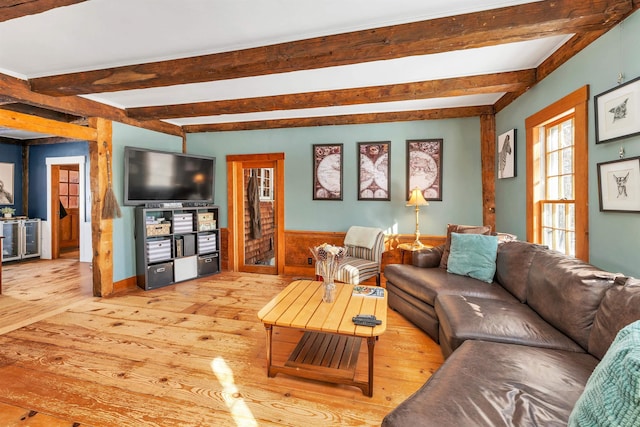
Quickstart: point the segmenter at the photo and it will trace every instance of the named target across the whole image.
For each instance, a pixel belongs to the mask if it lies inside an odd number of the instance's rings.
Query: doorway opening
[[[238,155],[227,156],[227,171],[229,187],[228,202],[228,228],[229,232],[228,243],[229,270],[236,271],[269,274],[281,274],[284,270],[284,153],[274,154]]]
[[[51,157],[46,159],[47,171],[47,203],[49,215],[47,220],[42,222],[42,259],[56,259],[62,256],[66,258],[72,257],[82,262],[92,262],[91,224],[86,222],[86,202],[85,167],[86,159],[82,156],[70,156],[68,157]]]

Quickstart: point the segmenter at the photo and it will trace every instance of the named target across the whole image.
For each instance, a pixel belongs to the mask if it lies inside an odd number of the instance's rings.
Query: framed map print
[[[409,195],[412,189],[416,187],[420,188],[425,199],[431,201],[442,201],[442,153],[443,139],[424,139],[422,140],[407,140],[407,181],[406,200],[409,200]]]
[[[343,195],[342,185],[343,179],[343,144],[313,144],[313,200],[343,200]]]
[[[364,142],[358,143],[358,200],[381,200],[386,201],[390,200],[389,175],[390,177],[390,140],[383,142]]]

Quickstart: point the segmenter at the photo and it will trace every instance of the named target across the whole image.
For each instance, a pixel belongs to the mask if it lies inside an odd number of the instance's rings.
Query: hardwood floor
[[[255,313],[294,278],[290,277],[224,272],[220,274],[151,291],[138,290],[108,298],[92,298],[89,266],[73,260],[35,261],[4,266],[5,293],[0,299],[0,425],[9,426],[289,426],[378,426],[384,416],[423,384],[442,362],[441,350],[433,341],[397,313],[389,311],[387,331],[376,345],[374,388],[373,398],[365,397],[359,389],[279,375],[271,379],[266,376],[265,332]],[[284,361],[302,333],[277,327],[274,331],[274,360]],[[357,375],[366,376],[366,346],[362,346]]]

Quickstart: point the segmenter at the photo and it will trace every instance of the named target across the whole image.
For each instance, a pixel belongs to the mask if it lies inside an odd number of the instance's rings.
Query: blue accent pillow
[[[492,283],[495,275],[498,243],[498,237],[494,236],[475,234],[469,234],[451,233],[451,239],[450,252],[446,270],[450,273],[472,277],[488,283]]]
[[[568,426],[573,427],[614,426],[627,427],[640,425],[640,320],[626,326],[620,331],[602,359],[592,373],[582,394],[579,398],[570,415]]]

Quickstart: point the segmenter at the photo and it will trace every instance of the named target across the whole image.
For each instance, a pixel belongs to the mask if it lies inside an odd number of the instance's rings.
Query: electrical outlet
[[[310,256],[307,261],[308,263],[308,265],[312,265],[312,259]]]

